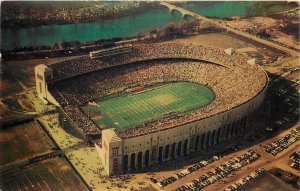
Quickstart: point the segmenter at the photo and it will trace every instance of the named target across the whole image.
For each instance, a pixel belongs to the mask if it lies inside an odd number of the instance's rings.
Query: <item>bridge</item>
[[[159,4],[166,7],[169,9],[170,13],[171,12],[175,10],[181,13],[182,15],[182,17],[191,16],[198,20],[202,20],[201,21],[210,23],[220,28],[224,29],[228,32],[231,32],[235,34],[243,37],[249,39],[262,43],[266,45],[280,50],[288,53],[292,55],[293,56],[299,56],[299,54],[298,52],[271,42],[257,37],[249,34],[227,26],[224,23],[217,21],[212,20],[191,11],[185,9],[168,3],[163,1]]]
[[[160,5],[167,7],[169,10],[171,14],[172,11],[176,11],[175,10],[181,13],[182,15],[182,17],[190,16],[194,17],[198,17],[196,16],[198,15],[188,10],[184,9],[180,7],[178,7],[174,5],[170,4],[166,2],[161,2]]]

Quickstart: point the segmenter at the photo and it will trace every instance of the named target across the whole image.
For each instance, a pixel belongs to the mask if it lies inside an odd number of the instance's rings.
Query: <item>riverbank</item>
[[[114,38],[106,40],[102,39],[95,41],[87,43],[82,43],[78,41],[67,41],[63,40],[58,44],[52,46],[30,47],[26,47],[18,49],[5,51],[6,50],[2,50],[2,55],[3,59],[8,60],[17,60],[36,59],[41,58],[60,57],[76,55],[77,56],[87,54],[91,51],[112,47],[118,45],[130,44],[145,43],[150,43],[191,36],[199,34],[209,33],[214,32],[220,32],[220,29],[209,26],[204,26],[200,27],[200,22],[196,20],[192,20],[188,21],[185,21],[181,23],[170,23],[165,26],[154,29],[149,32],[132,37]]]
[[[150,31],[173,22],[178,23],[183,21],[182,15],[177,10],[170,13],[168,9],[159,5],[159,2],[93,2],[90,1],[86,2],[56,2],[54,5],[53,2],[29,2],[32,4],[39,4],[30,9],[19,2],[8,2],[18,4],[18,8],[13,7],[8,10],[2,2],[2,15],[1,20],[15,26],[13,20],[38,20],[35,22],[30,22],[26,27],[22,21],[16,27],[2,28],[1,33],[1,51],[12,50],[22,51],[23,47],[37,47],[48,46],[48,48],[60,43],[63,39],[66,41],[77,41],[81,43],[92,42],[101,39],[108,39],[128,37],[133,37],[150,32]],[[243,17],[251,10],[264,7],[266,10],[263,14],[281,10],[285,10],[289,6],[281,3],[274,2],[270,4],[266,2],[256,3],[251,1],[247,2],[229,2],[224,2],[190,2],[180,3],[179,6],[209,18],[218,18],[224,20],[232,20],[232,16]],[[36,26],[48,19],[50,23],[53,21],[58,21],[63,25],[48,25],[48,22],[40,26]],[[96,18],[95,22],[90,21]]]
[[[14,28],[31,27],[53,25],[60,25],[84,23],[94,22],[96,21],[105,22],[105,21],[122,17],[127,16],[139,14],[151,9],[160,7],[158,2],[140,2],[136,1],[134,2],[62,2],[57,2],[22,2],[24,3],[16,2],[3,2],[2,5],[1,24],[1,28]]]

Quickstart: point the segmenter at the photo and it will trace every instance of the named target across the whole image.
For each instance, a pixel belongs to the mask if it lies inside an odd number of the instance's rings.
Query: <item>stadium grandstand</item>
[[[120,46],[106,49],[95,51],[90,52],[89,55],[90,53],[90,58],[92,59],[96,59],[98,58],[110,56],[123,54],[128,53],[130,53],[132,49],[132,45],[122,45],[124,46]]]
[[[222,49],[190,44],[168,43],[158,43],[129,46],[124,46],[98,51],[89,55],[49,65],[40,65],[35,68],[37,92],[42,99],[60,107],[62,115],[66,118],[87,137],[87,140],[94,142],[108,175],[132,171],[146,167],[150,165],[176,158],[222,142],[251,129],[247,124],[251,124],[260,116],[268,82],[267,75],[261,67],[255,64],[251,65],[246,62],[250,59],[245,55],[236,53],[229,55]]]

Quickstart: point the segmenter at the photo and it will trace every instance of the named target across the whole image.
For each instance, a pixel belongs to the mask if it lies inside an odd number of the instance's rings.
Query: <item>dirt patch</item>
[[[289,35],[292,35],[296,40],[297,38],[298,43],[300,40],[300,38],[299,33],[300,35],[299,23],[294,23],[290,24],[284,27],[284,29],[283,27],[281,31]]]
[[[4,70],[3,69],[0,75],[0,97],[8,96],[10,95],[14,95],[22,91],[23,90],[22,88],[10,73]]]
[[[21,190],[26,190],[31,187],[35,190],[63,190],[82,191],[86,191],[88,190],[76,173],[67,162],[64,158],[60,158],[56,157],[57,158],[53,158],[40,162],[36,163],[25,168],[3,174],[1,175],[5,177],[5,181],[0,181],[1,187],[5,190],[11,190],[11,188],[17,188]]]
[[[0,150],[5,151],[5,155],[1,155],[0,166],[28,158],[34,157],[35,155],[51,151],[54,145],[41,128],[34,122],[27,123],[3,129],[0,129],[0,135],[1,135],[0,139],[4,141],[0,141]]]
[[[1,133],[0,136],[0,145],[4,145],[4,146],[9,144],[10,142],[14,137],[15,136],[11,133],[6,133],[8,132],[4,133]]]
[[[165,93],[165,95],[161,95],[153,97],[153,99],[157,102],[161,104],[159,105],[168,105],[176,101],[176,99],[173,95],[169,94],[166,95]]]
[[[292,191],[296,191],[296,189],[282,181],[276,177],[271,174],[267,173],[265,173],[253,181],[253,183],[248,185],[241,190],[246,191],[264,191],[269,190],[284,191],[288,191],[286,190]]]
[[[38,59],[24,60],[16,61],[3,61],[3,65],[2,67],[10,73],[16,78],[19,80],[25,85],[29,87],[33,86],[35,85],[34,72],[34,67],[40,64],[51,64],[62,61],[74,58],[77,56],[71,56],[69,57],[60,57],[56,58]]]
[[[275,19],[267,17],[253,17],[249,19],[239,19],[231,21],[228,21],[226,22],[230,27],[240,29],[242,30],[245,29],[252,27],[258,28],[260,29],[264,29],[275,26],[277,22]]]
[[[172,42],[189,43],[198,44],[220,48],[239,48],[250,47],[254,47],[252,44],[245,42],[230,36],[220,33],[211,33],[209,34],[201,34],[199,35],[186,38],[177,39],[170,41]]]
[[[92,117],[92,120],[100,120],[104,117],[101,115],[96,116]]]
[[[299,49],[299,21],[292,21],[283,17],[282,18],[278,17],[274,18],[268,17],[252,17],[254,18],[244,19],[234,19],[233,21],[229,21],[225,22],[226,24],[227,25],[231,27],[251,34],[255,34],[258,36],[271,39],[278,42],[293,48]]]

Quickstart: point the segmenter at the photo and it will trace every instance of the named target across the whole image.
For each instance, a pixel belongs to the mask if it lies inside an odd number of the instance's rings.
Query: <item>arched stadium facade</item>
[[[62,115],[69,120],[74,127],[80,130],[87,139],[94,142],[105,169],[108,175],[133,171],[145,168],[157,163],[174,159],[222,142],[240,134],[251,130],[251,124],[261,116],[262,106],[266,93],[268,78],[263,69],[257,65],[247,64],[248,56],[236,53],[228,55],[221,49],[190,44],[160,43],[161,44],[134,45],[124,51],[124,46],[120,52],[117,47],[95,59],[85,56],[51,65],[41,65],[36,67],[36,84],[39,97],[60,107]],[[107,108],[103,100],[113,99],[117,95],[124,95],[133,96],[149,92],[148,87],[160,87],[164,84],[170,84],[177,82],[186,82],[200,84],[209,88],[214,94],[214,99],[201,107],[182,112],[172,112],[173,110],[164,115],[143,122],[128,124],[131,118],[136,118],[130,112],[138,116],[146,115],[138,110],[146,110],[142,106],[145,101],[130,102],[120,107],[109,101]],[[159,103],[159,108],[167,102],[171,102],[169,98]],[[124,115],[123,125],[117,114]],[[171,103],[175,104],[179,101],[174,99]],[[146,107],[150,112],[154,113],[151,108]],[[106,121],[112,121],[112,123],[103,123]],[[135,104],[142,104],[135,108]],[[148,100],[153,100],[151,96]]]

